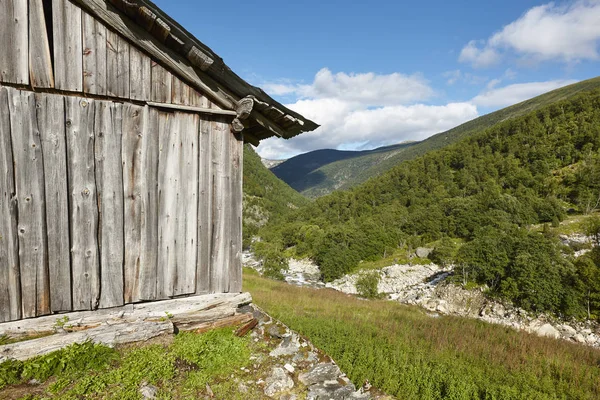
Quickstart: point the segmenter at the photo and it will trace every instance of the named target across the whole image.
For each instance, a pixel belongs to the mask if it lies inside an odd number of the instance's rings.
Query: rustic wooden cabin
[[[258,144],[260,140],[273,136],[288,138],[317,127],[313,122],[279,104],[260,89],[246,83],[226,66],[221,58],[148,0],[0,0],[0,323],[68,311],[92,310],[191,295],[241,292],[242,166],[243,142]]]

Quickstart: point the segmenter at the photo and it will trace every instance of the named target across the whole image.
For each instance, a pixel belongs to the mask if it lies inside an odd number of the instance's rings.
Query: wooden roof
[[[209,97],[213,102],[226,109],[238,111],[233,123],[234,130],[243,131],[246,140],[256,145],[262,140],[274,136],[289,139],[301,133],[315,130],[319,125],[282,105],[259,88],[251,85],[234,73],[215,52],[201,42],[149,0],[73,0],[93,15],[148,52],[173,72]]]

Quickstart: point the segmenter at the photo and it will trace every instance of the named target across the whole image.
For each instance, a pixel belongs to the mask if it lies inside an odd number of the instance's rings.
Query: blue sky
[[[262,87],[274,97],[322,125],[318,130],[291,140],[270,139],[261,143],[257,150],[265,158],[284,158],[319,148],[366,149],[409,140],[420,140],[476,117],[569,83],[597,76],[600,64],[600,0],[561,1],[552,3],[541,1],[376,1],[364,2],[332,1],[274,2],[199,2],[195,0],[154,0],[159,6],[222,57],[231,68],[249,82]]]

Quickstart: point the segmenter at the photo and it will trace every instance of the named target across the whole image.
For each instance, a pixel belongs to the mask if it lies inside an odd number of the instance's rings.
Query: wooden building
[[[237,76],[208,48],[148,0],[0,0],[0,323],[61,312],[91,310],[190,295],[241,291],[242,163],[243,141],[255,144],[271,135],[286,138],[317,128],[315,123],[288,109]]]

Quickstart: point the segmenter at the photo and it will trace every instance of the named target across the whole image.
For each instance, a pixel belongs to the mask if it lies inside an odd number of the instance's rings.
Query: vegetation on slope
[[[250,145],[245,145],[244,150],[243,187],[244,196],[243,207],[243,224],[244,246],[247,247],[259,228],[267,222],[272,216],[283,216],[290,211],[304,205],[309,204],[308,200],[279,179],[262,164],[260,158]]]
[[[600,88],[600,77],[563,87],[523,102],[480,117],[442,133],[433,136],[423,141],[385,147],[366,152],[344,152],[333,150],[320,150],[297,156],[273,168],[273,172],[284,181],[307,197],[316,198],[340,189],[348,189],[358,185],[373,177],[378,176],[404,161],[411,160],[432,150],[439,149],[468,137],[501,122],[524,115],[558,101],[567,99],[583,92]]]
[[[361,386],[367,381],[376,387],[400,399],[483,399],[600,399],[600,350],[575,344],[518,332],[509,328],[473,320],[449,316],[431,317],[419,308],[388,301],[365,301],[331,290],[300,288],[260,277],[254,271],[244,271],[244,288],[252,293],[254,302],[271,315],[306,337],[335,360],[357,386]]]
[[[307,197],[316,198],[338,189],[356,178],[362,171],[366,170],[403,151],[417,142],[406,142],[367,151],[344,151],[327,149],[312,151],[289,159],[271,169],[276,176]]]
[[[567,211],[589,213],[600,204],[600,89],[551,105],[523,116],[505,121],[452,145],[398,165],[387,173],[352,190],[335,192],[291,213],[284,223],[270,224],[260,232],[266,242],[281,248],[293,248],[297,255],[311,257],[320,267],[324,280],[331,280],[351,271],[362,261],[375,260],[400,247],[415,247],[444,237],[459,238],[467,242],[457,253],[458,279],[488,285],[491,294],[501,296],[528,310],[556,312],[562,315],[585,316],[591,300],[591,314],[600,315],[600,250],[576,260],[562,255],[565,251],[555,237],[528,231],[527,226],[541,223],[558,224]]]

